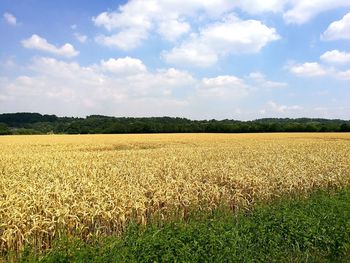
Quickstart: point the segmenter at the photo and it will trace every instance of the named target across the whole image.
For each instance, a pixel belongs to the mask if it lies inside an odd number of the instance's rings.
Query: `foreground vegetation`
[[[317,191],[308,198],[297,196],[276,201],[271,204],[256,205],[253,211],[234,215],[229,211],[219,209],[210,213],[193,213],[186,221],[180,220],[174,221],[163,224],[154,224],[145,228],[131,224],[121,237],[100,238],[87,244],[80,239],[63,237],[57,239],[49,252],[39,255],[28,247],[23,255],[21,262],[341,262],[350,261],[350,189],[344,189],[333,192]]]
[[[267,119],[260,119],[252,121],[222,120],[191,120],[183,118],[160,117],[140,118],[121,118],[96,115],[89,116],[85,118],[59,117],[52,115],[43,115],[36,113],[10,113],[8,114],[0,114],[0,135],[19,134],[45,134],[49,133],[62,134],[113,134],[136,133],[248,133],[271,132],[350,132],[350,121],[340,120],[316,119],[303,118],[295,119],[277,119],[273,118]]]
[[[306,194],[317,189],[340,188],[350,185],[350,134],[238,134],[234,135],[216,134],[121,135],[87,135],[16,136],[0,137],[0,252],[21,251],[27,244],[38,250],[47,250],[61,233],[89,242],[98,237],[120,235],[124,233],[132,220],[143,227],[155,221],[166,222],[178,219],[187,221],[192,210],[206,212],[214,211],[219,207],[225,207],[232,212],[249,211],[256,202],[264,202],[295,193]]]

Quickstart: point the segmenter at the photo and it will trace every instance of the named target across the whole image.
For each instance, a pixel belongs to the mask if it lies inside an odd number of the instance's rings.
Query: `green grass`
[[[235,215],[222,209],[209,214],[194,214],[185,222],[178,220],[166,223],[162,227],[156,224],[143,228],[132,223],[122,237],[105,237],[88,244],[78,239],[62,238],[56,241],[51,251],[41,255],[36,255],[28,247],[23,254],[20,262],[350,262],[350,189],[345,189],[334,192],[315,192],[309,198],[297,197],[283,198],[270,204],[257,205],[254,210],[247,213],[240,213]]]

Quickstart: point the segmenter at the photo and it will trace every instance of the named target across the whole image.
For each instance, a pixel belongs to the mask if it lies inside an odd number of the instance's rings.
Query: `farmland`
[[[219,207],[225,207],[234,212],[248,210],[257,202],[264,202],[294,193],[308,193],[316,189],[335,189],[350,185],[350,134],[341,133],[335,134],[298,134],[185,134],[141,135],[58,135],[36,136],[10,136],[0,137],[0,247],[2,253],[9,251],[21,251],[26,244],[41,250],[49,249],[53,239],[62,233],[85,240],[98,236],[121,235],[131,219],[141,225],[146,225],[154,221],[166,222],[174,218],[186,219],[191,211],[196,210],[204,211],[213,210]]]

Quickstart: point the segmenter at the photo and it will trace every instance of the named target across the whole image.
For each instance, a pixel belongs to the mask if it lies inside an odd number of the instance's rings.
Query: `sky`
[[[84,116],[95,114],[138,117],[161,116],[185,117],[192,119],[229,119],[248,120],[273,117],[306,117],[350,119],[350,0],[344,0],[131,0],[127,1],[105,0],[94,1],[72,0],[51,1],[37,0],[0,0],[0,113],[11,112],[36,112],[61,116]]]

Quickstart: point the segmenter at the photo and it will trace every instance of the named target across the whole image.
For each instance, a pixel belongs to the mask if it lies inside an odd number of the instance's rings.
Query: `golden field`
[[[176,216],[185,218],[190,209],[213,209],[219,206],[229,206],[232,210],[249,208],[256,200],[263,201],[293,192],[307,192],[320,187],[341,187],[350,185],[350,134],[317,134],[174,134],[152,135],[58,135],[36,136],[0,136],[0,252],[21,250],[26,243],[40,249],[48,248],[53,238],[63,231],[69,235],[76,235],[86,239],[93,235],[117,234],[121,233],[131,218],[142,224],[146,224],[154,217],[163,220]]]

